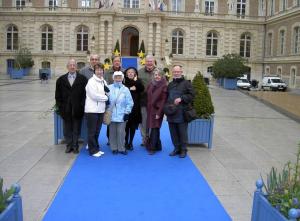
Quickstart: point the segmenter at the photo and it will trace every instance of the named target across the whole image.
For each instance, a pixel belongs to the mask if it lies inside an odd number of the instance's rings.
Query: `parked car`
[[[241,89],[243,89],[250,90],[251,86],[250,82],[246,79],[242,78],[240,79],[238,79],[237,83],[237,87]]]
[[[280,90],[282,91],[286,91],[287,87],[287,85],[280,77],[276,76],[264,76],[262,82],[262,87],[261,85],[262,90],[264,90],[268,89],[274,91]]]

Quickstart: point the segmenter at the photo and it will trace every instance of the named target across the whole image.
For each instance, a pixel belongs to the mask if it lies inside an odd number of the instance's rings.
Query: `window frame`
[[[6,28],[6,50],[9,51],[14,51],[18,50],[19,46],[19,31],[17,26],[12,24]],[[9,41],[10,43],[10,48],[8,48],[9,46]],[[10,34],[10,38],[9,36]],[[12,30],[9,30],[10,29]]]
[[[183,31],[179,29],[176,29],[172,31],[172,38],[171,48],[172,54],[179,55],[183,55],[184,53],[184,33]],[[176,46],[174,47],[173,48],[175,42]]]
[[[240,38],[240,56],[241,56],[245,58],[250,58],[251,56],[251,39],[252,41],[250,33],[243,33]],[[243,47],[243,52],[242,50]]]
[[[280,29],[279,32],[279,55],[283,55],[285,54],[286,34],[286,30],[282,29]]]
[[[219,38],[218,34],[214,31],[209,31],[206,36],[206,56],[218,56],[218,48]],[[209,43],[208,41],[210,41],[210,45]],[[212,36],[209,36],[210,35]]]
[[[53,51],[53,28],[49,25],[44,25],[43,27],[42,25],[41,36],[41,51]],[[46,30],[43,29],[46,28]],[[45,43],[42,42],[45,41]],[[44,49],[43,47],[44,45]],[[52,30],[49,30],[50,29]]]
[[[204,3],[204,11],[205,15],[213,15],[215,11],[215,1],[213,0],[205,0]]]
[[[126,8],[130,8],[135,9],[140,8],[140,1],[138,0],[124,0],[123,3],[123,7]]]
[[[88,51],[89,45],[89,30],[87,26],[82,25],[78,27],[77,26],[76,33],[76,51],[79,52]],[[78,44],[79,42],[80,44],[80,45]]]
[[[293,53],[296,54],[300,54],[300,25],[293,28]]]
[[[246,15],[247,4],[247,0],[237,0],[236,9],[236,11],[237,17],[242,18],[244,18]]]

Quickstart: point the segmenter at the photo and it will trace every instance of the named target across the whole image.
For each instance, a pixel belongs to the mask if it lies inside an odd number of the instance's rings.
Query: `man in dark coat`
[[[83,117],[84,113],[85,100],[86,96],[85,91],[85,87],[87,83],[87,78],[84,76],[76,72],[77,66],[75,59],[69,59],[67,66],[68,72],[57,79],[56,84],[56,88],[55,95],[56,105],[58,106],[58,110],[63,120],[63,125],[64,135],[67,145],[65,153],[69,153],[73,151],[75,154],[79,153],[79,148],[78,141],[80,133],[82,117]]]
[[[184,111],[191,105],[195,95],[192,85],[190,81],[184,79],[183,75],[182,66],[176,65],[172,68],[173,81],[169,83],[167,90],[168,94],[167,102],[175,105],[177,110],[171,114],[166,114],[172,141],[174,146],[174,150],[168,155],[173,156],[178,155],[182,158],[186,157],[187,147],[187,143],[188,137],[187,132],[188,122],[184,118]]]

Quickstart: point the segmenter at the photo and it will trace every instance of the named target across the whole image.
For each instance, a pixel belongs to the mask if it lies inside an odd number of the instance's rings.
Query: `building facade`
[[[186,76],[190,78],[200,70],[204,75],[210,76],[212,63],[227,53],[237,53],[246,58],[249,69],[247,73],[251,79],[260,80],[265,74],[279,74],[292,88],[300,88],[300,0],[163,0],[39,0],[0,0],[0,74],[6,74],[8,65],[12,61],[17,50],[21,47],[28,47],[32,53],[35,63],[31,73],[36,75],[41,67],[50,67],[53,74],[58,75],[65,73],[67,60],[71,57],[75,57],[80,67],[86,64],[90,53],[96,53],[100,55],[102,61],[111,56],[117,41],[120,41],[121,56],[136,56],[142,40],[145,45],[146,53],[154,55],[159,67],[166,67],[170,56],[173,64],[182,64]]]

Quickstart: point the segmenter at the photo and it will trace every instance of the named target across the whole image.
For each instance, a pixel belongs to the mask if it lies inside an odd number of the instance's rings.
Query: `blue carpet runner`
[[[167,221],[230,221],[231,219],[222,206],[206,182],[189,157],[182,159],[175,157],[169,157],[168,153],[173,149],[169,133],[167,124],[164,122],[161,132],[163,151],[152,156],[148,155],[145,149],[140,146],[141,140],[139,130],[136,134],[134,146],[134,150],[126,156],[122,155],[113,155],[107,146],[105,145],[107,140],[105,135],[106,127],[102,127],[100,138],[100,143],[105,154],[99,158],[94,158],[89,156],[87,151],[83,148],[66,178],[45,216],[43,221]]]

